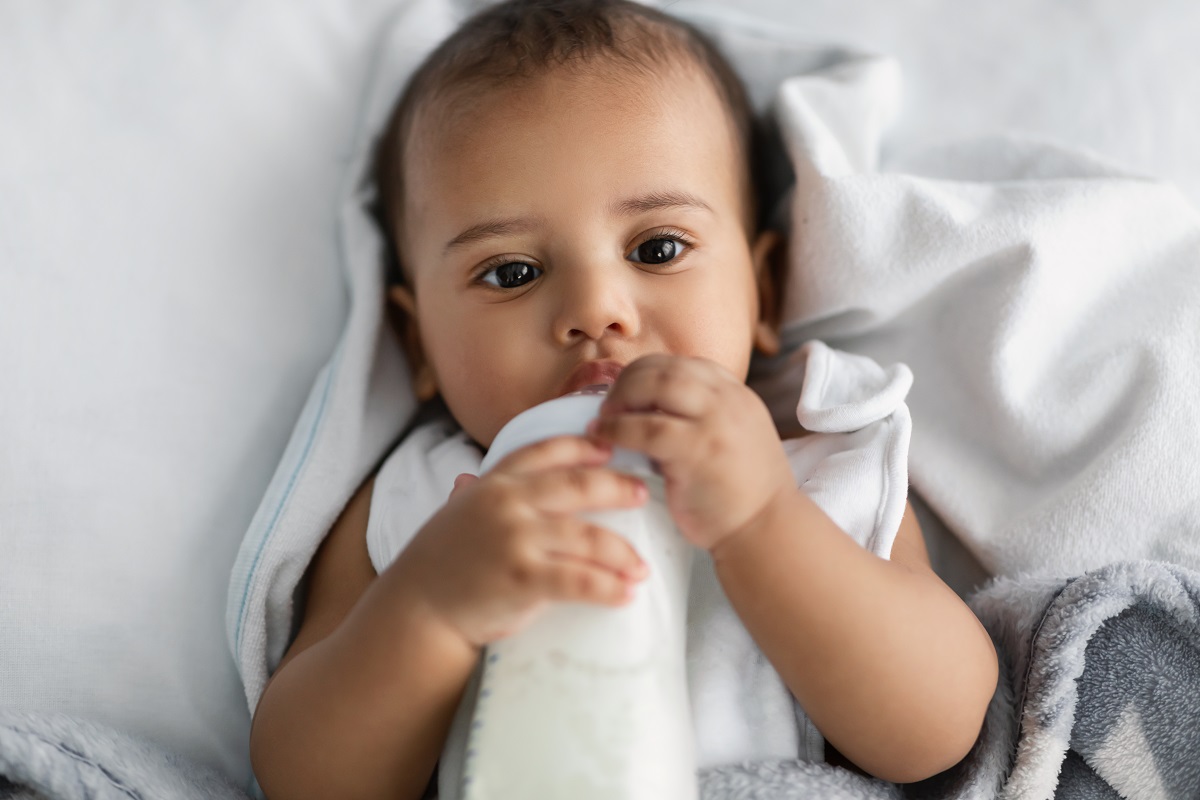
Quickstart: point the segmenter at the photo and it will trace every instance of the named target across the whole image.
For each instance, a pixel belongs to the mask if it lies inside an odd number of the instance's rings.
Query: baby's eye
[[[668,263],[682,254],[686,246],[683,241],[674,237],[660,236],[646,241],[636,247],[628,257],[632,262],[655,265]]]
[[[521,262],[508,262],[496,266],[483,273],[480,277],[480,281],[499,288],[516,288],[529,282],[538,277],[543,272],[540,268]]]

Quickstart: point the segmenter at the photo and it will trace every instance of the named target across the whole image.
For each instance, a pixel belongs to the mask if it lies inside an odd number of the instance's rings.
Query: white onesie
[[[797,387],[796,420],[811,434],[783,442],[797,483],[845,532],[868,550],[888,558],[907,498],[907,461],[911,422],[904,399],[912,383],[911,371],[901,363],[884,370],[868,358],[835,351],[816,341],[807,343],[788,359],[784,381]],[[698,767],[771,759],[824,760],[824,741],[742,624],[726,598],[707,553],[698,553],[693,563],[689,597],[686,662]],[[482,454],[450,420],[444,419],[417,427],[389,456],[376,476],[367,529],[368,551],[377,573],[383,571],[448,497],[456,474],[478,472]],[[458,788],[441,781],[440,797],[455,798]],[[443,776],[456,773],[451,764],[443,764]]]

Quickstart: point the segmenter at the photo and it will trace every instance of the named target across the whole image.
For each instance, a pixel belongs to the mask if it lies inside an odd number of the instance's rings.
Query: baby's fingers
[[[603,467],[571,467],[541,472],[527,478],[528,500],[536,509],[553,514],[575,514],[580,512],[641,506],[648,499],[648,492],[643,482],[638,478]]]
[[[680,456],[694,452],[700,439],[698,426],[695,421],[669,414],[653,412],[643,413],[629,412],[615,415],[598,417],[589,424],[588,433],[606,443],[642,453],[657,461],[666,463],[677,461]]]
[[[574,559],[565,559],[556,562],[544,573],[545,585],[544,590],[548,599],[565,602],[579,602],[615,606],[626,604],[634,595],[635,583],[609,570]]]
[[[641,580],[648,574],[648,567],[630,542],[623,537],[601,526],[570,519],[564,520],[560,530],[547,532],[550,540],[543,546],[549,558],[562,561],[571,560],[586,562],[612,572],[626,579]]]

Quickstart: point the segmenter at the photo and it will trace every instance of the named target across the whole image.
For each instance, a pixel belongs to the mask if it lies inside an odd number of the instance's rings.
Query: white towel
[[[775,109],[798,179],[790,205],[792,261],[785,311],[787,342],[819,338],[840,349],[911,365],[916,379],[909,401],[916,431],[910,462],[912,485],[992,573],[1038,572],[1071,575],[1120,559],[1162,559],[1200,569],[1200,246],[1200,219],[1182,195],[1168,185],[1128,175],[1095,157],[1044,143],[1007,137],[984,139],[924,151],[877,171],[889,117],[899,107],[900,75],[892,61],[862,58],[784,82]],[[757,387],[770,397],[781,377],[768,369]],[[776,414],[786,419],[788,403],[775,402]]]

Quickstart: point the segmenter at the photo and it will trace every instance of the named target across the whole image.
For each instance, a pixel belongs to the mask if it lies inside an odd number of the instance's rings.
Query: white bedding
[[[397,4],[388,0],[269,0],[251,6],[138,2],[115,5],[83,3],[0,4],[0,493],[0,671],[0,705],[85,715],[147,737],[244,781],[249,716],[224,631],[226,588],[234,555],[278,464],[313,381],[346,326],[349,310],[339,224],[364,85],[381,31]],[[1194,200],[1200,199],[1200,122],[1189,98],[1200,96],[1200,7],[1188,0],[1110,1],[1060,8],[1033,0],[1006,3],[739,0],[722,6],[765,20],[771,41],[835,42],[896,56],[907,76],[901,116],[882,144],[882,165],[917,165],[927,145],[1003,130],[1026,130],[1097,149],[1134,171],[1173,180]],[[395,422],[376,418],[367,436],[380,435]],[[368,454],[352,441],[344,444],[352,461]],[[976,549],[992,565],[1006,563],[987,548]],[[918,417],[913,450],[923,446]]]
[[[1070,576],[1119,560],[1158,559],[1200,570],[1200,406],[1200,215],[1172,185],[1138,178],[1094,157],[1027,139],[998,135],[926,152],[918,160],[877,171],[878,139],[900,92],[894,63],[867,57],[784,82],[776,106],[797,179],[790,205],[792,260],[785,302],[785,339],[794,346],[814,337],[885,363],[903,360],[915,373],[909,404],[915,422],[909,469],[912,485],[990,573]],[[758,383],[782,420],[790,413],[791,381],[764,368]]]
[[[890,55],[902,66],[905,77],[902,111],[882,142],[881,160],[885,167],[929,146],[1006,132],[1029,135],[1092,151],[1132,172],[1174,183],[1200,207],[1200,115],[1191,99],[1200,97],[1200,49],[1193,45],[1200,33],[1200,5],[1182,0],[1090,0],[1085,3],[1048,3],[1043,0],[1012,0],[1002,3],[944,0],[754,0],[723,2],[682,0],[675,8],[743,11],[762,21],[771,39],[796,38],[814,42],[839,43],[856,50]]]
[[[253,4],[173,4],[138,0],[120,3],[0,3],[0,498],[0,707],[96,718],[247,781],[249,716],[224,636],[223,617],[230,566],[312,383],[344,323],[347,301],[337,258],[334,216],[361,85],[386,3],[270,0]]]

